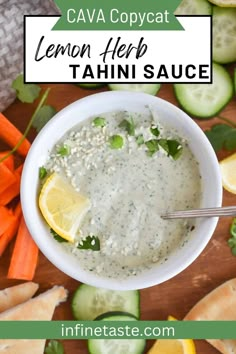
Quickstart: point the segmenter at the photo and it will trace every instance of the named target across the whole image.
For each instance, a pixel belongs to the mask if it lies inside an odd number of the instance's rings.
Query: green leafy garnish
[[[16,94],[18,99],[22,102],[30,103],[34,102],[35,99],[38,98],[41,89],[38,85],[34,84],[25,84],[23,78],[23,74],[21,74],[13,81],[12,86],[12,88],[16,90]]]
[[[109,138],[109,142],[110,148],[115,149],[121,149],[123,146],[123,138],[119,135],[114,135]]]
[[[175,160],[176,160],[181,156],[183,149],[182,145],[177,141],[176,140],[166,139],[159,139],[158,142],[161,147],[167,152],[168,156],[170,156]]]
[[[126,132],[127,130],[128,135],[133,136],[135,135],[135,124],[133,118],[132,118],[129,120],[124,119],[119,125],[120,128],[124,128],[125,130]]]
[[[236,147],[236,127],[227,125],[228,124],[218,124],[213,126],[210,130],[205,131],[205,133],[213,147],[216,152],[224,148],[230,151],[235,149]]]
[[[150,131],[153,135],[157,137],[158,135],[159,137],[160,132],[156,126],[152,126],[150,129]]]
[[[41,180],[45,178],[48,172],[47,171],[45,167],[43,166],[42,165],[39,169],[39,177]]]
[[[159,140],[153,139],[150,140],[145,142],[145,144],[148,149],[147,154],[149,155],[147,156],[152,156],[159,150],[159,146],[158,141]]]
[[[143,143],[144,145],[144,138],[142,134],[140,135],[135,138],[138,146],[142,145]]]
[[[169,153],[169,151],[168,140],[166,139],[159,139],[158,142],[161,147],[168,153]]]
[[[64,354],[64,348],[61,342],[54,340],[50,340],[50,341],[45,349],[45,354]]]
[[[65,157],[63,156],[67,156],[69,155],[71,150],[69,146],[65,144],[64,145],[59,148],[58,147],[57,153],[62,156]]]
[[[177,141],[175,140],[167,140],[168,147],[169,151],[168,152],[168,156],[170,156],[175,160],[176,160],[181,156],[183,149],[182,145]]]
[[[86,239],[80,241],[79,245],[76,247],[79,249],[91,250],[95,251],[99,251],[100,249],[100,241],[98,237],[96,236],[87,236]]]
[[[230,233],[231,237],[228,240],[228,244],[231,249],[232,254],[235,256],[236,256],[236,218],[234,218],[232,223],[230,227]]]
[[[65,242],[67,243],[68,241],[60,236],[51,228],[50,231],[51,234],[53,235],[54,239],[60,243],[64,243]]]
[[[234,237],[236,238],[236,218],[234,218],[230,228],[230,234]]]
[[[106,121],[105,119],[101,117],[98,117],[93,120],[93,125],[97,127],[102,127],[106,126]]]
[[[36,130],[38,133],[46,124],[56,113],[56,112],[55,108],[49,105],[46,105],[42,107],[41,108],[37,114],[33,123],[33,126]]]

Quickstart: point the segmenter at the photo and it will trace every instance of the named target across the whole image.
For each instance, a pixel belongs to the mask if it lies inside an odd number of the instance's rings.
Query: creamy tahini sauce
[[[83,268],[108,277],[121,278],[136,274],[151,267],[156,263],[166,261],[171,252],[183,246],[191,236],[191,230],[194,226],[193,221],[173,220],[163,220],[160,216],[161,211],[196,208],[200,206],[201,192],[201,178],[199,173],[198,164],[191,152],[186,141],[174,131],[163,126],[151,115],[142,115],[125,112],[116,112],[99,115],[106,119],[107,124],[104,128],[92,126],[93,117],[84,121],[67,134],[58,144],[50,156],[47,166],[51,171],[59,172],[69,180],[76,190],[91,200],[91,207],[82,222],[78,240],[91,234],[99,237],[101,245],[101,251],[81,250],[77,249],[75,245],[63,243],[61,247],[65,247],[77,257]],[[147,149],[145,145],[138,146],[135,137],[128,135],[126,131],[118,126],[123,119],[128,119],[132,116],[136,125],[135,135],[143,134],[145,141],[156,138],[150,131],[151,124],[157,125],[161,133],[159,137],[175,139],[182,143],[183,149],[181,157],[175,161],[161,149],[151,157],[147,155]],[[115,134],[122,136],[124,140],[123,148],[118,150],[109,148],[108,139]],[[56,149],[63,144],[70,146],[71,151],[69,156],[61,157],[56,154]]]

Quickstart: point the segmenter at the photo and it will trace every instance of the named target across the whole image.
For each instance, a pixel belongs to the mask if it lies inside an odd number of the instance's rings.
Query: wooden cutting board
[[[195,262],[180,274],[165,283],[147,289],[141,290],[141,319],[146,320],[165,320],[170,313],[172,315],[178,319],[182,319],[195,303],[213,289],[225,281],[236,276],[236,258],[232,255],[227,243],[229,236],[229,226],[232,218],[223,218],[219,222],[216,230],[209,244]],[[70,307],[71,298],[74,291],[80,284],[66,275],[53,266],[41,253],[34,281],[40,283],[40,293],[56,284],[62,285],[69,290],[70,294],[67,303],[60,305],[56,310],[54,320],[69,320],[73,319],[72,313]],[[69,104],[85,96],[98,92],[107,90],[105,87],[95,91],[85,90],[73,85],[63,84],[56,85],[41,85],[44,89],[49,86],[52,88],[50,93],[48,102],[55,107],[58,111]],[[5,112],[6,116],[23,132],[36,104],[24,104],[16,100]],[[19,283],[19,282],[11,280],[7,280],[6,276],[13,244],[11,244],[8,248],[3,256],[0,260],[0,288],[4,288]],[[87,344],[85,340],[64,340],[65,354],[87,354]],[[173,93],[173,86],[166,84],[161,87],[158,96],[176,105],[177,103]],[[216,354],[219,353],[204,340],[195,341],[198,354]],[[235,96],[220,115],[233,120],[236,122],[236,99]],[[224,192],[223,205],[236,205],[236,195]],[[204,130],[219,121],[216,117],[214,119],[202,121],[196,120],[197,124]],[[221,152],[218,157],[220,159],[227,156],[228,152]],[[32,142],[35,135],[35,131],[31,131],[29,137]],[[152,342],[148,340],[147,349],[151,346]],[[5,147],[0,144],[0,150]]]

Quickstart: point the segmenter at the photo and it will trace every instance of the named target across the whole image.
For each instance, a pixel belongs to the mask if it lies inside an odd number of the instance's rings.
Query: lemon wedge
[[[160,339],[162,340],[157,340],[148,352],[148,354],[196,354],[196,351],[195,346],[193,340],[189,339]],[[168,316],[168,320],[171,321],[176,321],[176,319],[172,316]]]
[[[232,193],[236,194],[236,153],[234,153],[234,154],[224,159],[220,162],[220,166],[222,177],[222,183],[224,188],[228,191]]]
[[[236,0],[209,0],[212,4],[222,7],[236,7]]]
[[[54,173],[48,177],[41,190],[39,197],[39,207],[43,216],[51,228],[60,236],[66,240],[74,242],[82,219],[85,214],[90,208],[90,200],[79,193],[60,175],[56,173]]]

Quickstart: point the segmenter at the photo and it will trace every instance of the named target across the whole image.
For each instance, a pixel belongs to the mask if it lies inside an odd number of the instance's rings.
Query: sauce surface
[[[186,243],[191,236],[191,230],[194,226],[193,221],[173,220],[163,220],[160,216],[161,212],[168,210],[176,210],[196,208],[200,207],[201,195],[201,180],[198,165],[184,138],[174,130],[161,125],[153,114],[142,115],[126,112],[109,112],[98,116],[105,119],[106,126],[94,126],[93,122],[96,117],[92,117],[82,122],[61,139],[50,154],[46,167],[52,172],[60,172],[72,185],[76,190],[91,200],[91,207],[82,221],[78,236],[78,241],[89,235],[99,236],[101,247],[100,251],[80,250],[74,244],[64,243],[60,247],[65,247],[77,257],[80,264],[84,269],[89,270],[106,277],[119,278],[134,276],[160,262],[166,261],[171,253]],[[138,136],[145,142],[158,139],[176,139],[182,145],[182,153],[176,161],[161,147],[151,157],[145,144],[138,143]],[[123,140],[123,147],[118,149],[110,148],[110,137],[118,134]],[[135,129],[134,135],[130,135],[126,129],[118,126],[125,120],[134,123]],[[60,156],[57,152],[60,146],[68,146],[71,152],[66,156]],[[157,138],[151,131],[151,126],[155,132],[156,127],[160,133]]]

